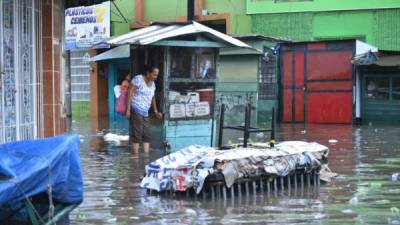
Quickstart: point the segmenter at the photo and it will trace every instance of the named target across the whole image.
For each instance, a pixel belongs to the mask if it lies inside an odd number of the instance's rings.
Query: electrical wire
[[[117,10],[118,12],[127,24],[128,22],[129,24],[129,22],[120,10],[118,6],[116,5],[115,1],[111,1],[114,6]]]

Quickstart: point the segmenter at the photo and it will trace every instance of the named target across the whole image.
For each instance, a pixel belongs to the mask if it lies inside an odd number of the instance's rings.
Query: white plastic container
[[[200,96],[198,92],[188,92],[187,95],[189,99],[189,102],[192,103],[196,103],[200,102]]]

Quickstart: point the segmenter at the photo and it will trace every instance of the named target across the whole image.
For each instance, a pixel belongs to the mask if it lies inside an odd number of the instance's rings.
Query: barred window
[[[276,72],[276,56],[271,54],[267,54],[269,55],[266,57],[261,58],[260,62],[259,79],[259,99],[266,100],[270,99],[274,99],[276,96],[276,85],[277,81]]]

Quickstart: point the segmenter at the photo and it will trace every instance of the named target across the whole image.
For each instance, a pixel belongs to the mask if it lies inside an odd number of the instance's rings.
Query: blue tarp
[[[51,183],[52,191],[52,196],[55,201],[68,204],[78,204],[82,202],[83,198],[83,184],[81,171],[79,154],[80,140],[77,135],[65,135],[46,139],[23,141],[16,142],[0,145],[0,206],[7,205],[18,205],[25,197],[29,197],[43,193],[48,193],[48,187]]]

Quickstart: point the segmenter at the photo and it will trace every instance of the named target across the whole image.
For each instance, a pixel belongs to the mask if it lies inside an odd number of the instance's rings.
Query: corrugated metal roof
[[[223,42],[227,44],[232,45],[232,47],[238,47],[251,48],[250,46],[243,42],[239,40],[203,25],[194,21],[186,23],[173,23],[169,24],[157,23],[147,27],[130,32],[126,34],[109,39],[106,43],[112,45],[122,45],[126,44],[143,45],[150,45],[157,42],[170,38],[177,37],[185,35],[194,34],[204,34],[208,37],[216,41]]]
[[[130,56],[130,45],[126,44],[128,45],[123,45],[113,48],[95,56],[90,58],[90,61],[99,61],[112,59],[123,58],[129,58]]]
[[[240,48],[227,48],[229,49],[224,49],[220,50],[220,55],[224,56],[231,55],[261,55],[263,54],[262,51],[256,49]]]

